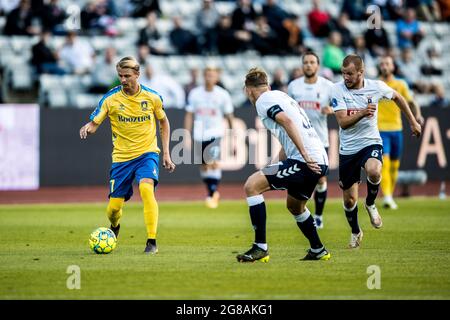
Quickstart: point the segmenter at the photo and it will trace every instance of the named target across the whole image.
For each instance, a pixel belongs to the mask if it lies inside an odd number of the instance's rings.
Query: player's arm
[[[392,98],[392,99],[397,105],[405,115],[410,125],[411,130],[414,136],[419,137],[421,133],[421,127],[419,123],[416,120],[407,102],[403,96],[396,91],[394,91]]]
[[[226,119],[228,123],[229,129],[233,129],[233,121],[234,117],[233,113],[228,113],[223,116],[226,118]]]
[[[336,119],[340,127],[344,130],[345,130],[351,127],[365,117],[370,117],[374,115],[376,110],[376,105],[370,104],[367,108],[350,115],[347,114],[347,110],[341,110],[335,111],[335,113]]]
[[[86,139],[88,135],[93,134],[95,133],[100,125],[92,121],[90,121],[80,128],[79,134],[81,139]]]
[[[424,123],[424,119],[421,113],[421,111],[420,106],[413,100],[411,100],[407,102],[417,122],[422,126]]]
[[[193,123],[193,113],[188,111],[187,110],[185,115],[184,122],[184,128],[186,131],[187,135],[183,140],[185,148],[190,149],[191,149],[192,144],[191,140],[191,136]]]
[[[293,121],[287,116],[285,112],[279,111],[273,117],[275,121],[283,127],[286,131],[288,135],[295,145],[306,162],[308,167],[315,173],[319,174],[321,173],[321,169],[317,163],[317,162],[312,159],[307,152],[304,146],[303,141]],[[273,108],[277,106],[271,107]]]
[[[162,117],[164,118],[159,119],[160,134],[162,146],[163,160],[163,167],[167,169],[169,172],[173,172],[175,169],[175,165],[172,161],[170,155],[169,145],[170,137],[170,124],[168,119],[167,116]]]

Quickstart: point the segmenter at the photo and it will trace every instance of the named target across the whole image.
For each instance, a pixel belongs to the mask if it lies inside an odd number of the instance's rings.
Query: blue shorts
[[[135,178],[138,184],[142,178],[149,178],[154,180],[154,186],[158,185],[159,167],[159,154],[153,152],[149,152],[129,161],[112,163],[110,174],[110,192],[109,197],[118,198],[125,198],[125,202],[130,199],[133,193],[133,187],[132,185]]]
[[[403,132],[401,131],[380,131],[380,135],[382,139],[383,143],[383,151],[385,155],[389,155],[389,159],[396,160],[400,159],[403,147]]]

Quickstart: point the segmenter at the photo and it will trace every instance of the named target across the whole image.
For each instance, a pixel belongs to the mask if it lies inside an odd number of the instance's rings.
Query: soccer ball
[[[98,254],[105,254],[109,253],[114,250],[116,246],[117,240],[115,235],[113,231],[109,229],[104,227],[100,227],[92,232],[89,239],[89,243],[91,250]]]

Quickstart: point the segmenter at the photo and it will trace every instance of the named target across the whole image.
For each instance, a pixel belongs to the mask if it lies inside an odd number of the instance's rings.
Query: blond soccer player
[[[174,171],[176,165],[172,162],[169,152],[170,126],[169,121],[164,111],[162,97],[155,91],[142,85],[138,81],[140,74],[140,67],[137,61],[132,57],[124,57],[117,63],[116,68],[121,85],[114,88],[104,95],[90,117],[90,121],[80,129],[80,139],[86,139],[88,135],[95,133],[102,122],[109,116],[111,125],[113,146],[112,163],[110,174],[110,184],[109,203],[107,207],[107,215],[111,223],[111,228],[118,237],[124,202],[130,199],[133,193],[132,184],[134,180],[138,181],[140,194],[144,204],[144,217],[147,233],[147,240],[144,252],[150,254],[156,254],[158,250],[156,241],[158,218],[158,205],[156,201],[154,191],[158,182],[159,168],[159,156],[160,150],[157,145],[156,124],[156,118],[159,123],[162,148],[163,167],[170,172]]]

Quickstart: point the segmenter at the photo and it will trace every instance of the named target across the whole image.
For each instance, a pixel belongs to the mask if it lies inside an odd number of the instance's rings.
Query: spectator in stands
[[[41,21],[43,29],[50,30],[55,34],[61,34],[64,32],[64,28],[63,24],[65,20],[68,16],[65,11],[60,5],[58,0],[50,0],[50,3],[43,6],[40,13]]]
[[[314,36],[322,38],[327,37],[330,31],[330,27],[331,17],[328,12],[324,11],[320,8],[320,0],[313,0],[313,6],[312,10],[308,14],[308,18],[309,28],[311,32]]]
[[[280,51],[289,53],[293,51],[293,49],[297,47],[301,38],[301,31],[297,23],[298,17],[294,15],[289,13],[283,9],[277,4],[277,0],[266,0],[266,2],[263,6],[263,15],[267,18],[267,22],[271,27],[277,34],[280,40]]]
[[[184,86],[185,96],[187,97],[192,89],[198,86],[199,85],[198,81],[199,75],[199,69],[197,68],[192,68],[190,71],[190,76],[191,78],[189,83]]]
[[[341,13],[344,12],[348,14],[350,20],[364,20],[366,17],[366,8],[369,3],[369,0],[343,0],[342,2]]]
[[[323,53],[323,66],[332,70],[334,74],[340,74],[342,62],[345,57],[345,53],[341,47],[342,42],[340,33],[336,31],[331,31],[328,39],[328,43],[325,47]]]
[[[270,85],[272,90],[279,90],[284,92],[287,93],[287,84],[285,80],[285,74],[283,69],[279,68],[278,68],[274,71],[273,76],[273,80]]]
[[[422,61],[421,67],[421,71],[423,75],[442,75],[443,73],[444,64],[442,59],[441,50],[439,43],[435,42],[430,45],[426,50],[426,55],[419,61]]]
[[[197,13],[196,20],[196,25],[200,36],[199,43],[202,49],[203,53],[215,53],[216,49],[215,47],[217,34],[215,32],[215,27],[219,19],[220,15],[216,8],[213,0],[203,0],[203,4],[201,10]]]
[[[35,68],[37,74],[51,74],[62,75],[67,72],[57,63],[59,58],[56,51],[55,53],[48,45],[51,35],[51,31],[45,30],[40,34],[40,38],[39,42],[32,47],[32,56],[31,63]]]
[[[103,94],[113,87],[114,81],[117,77],[116,64],[118,60],[116,48],[112,47],[107,47],[104,51],[104,56],[97,59],[96,60],[94,67],[91,71],[92,84],[89,90],[90,93]]]
[[[382,22],[381,20],[381,24],[380,28],[371,28],[366,31],[364,35],[366,45],[373,56],[380,56],[391,55],[391,46],[387,31],[383,26]]]
[[[19,6],[20,0],[0,0],[0,16],[7,16],[11,11],[15,9]]]
[[[232,28],[236,30],[241,30],[252,31],[254,27],[255,19],[257,18],[257,14],[254,8],[251,0],[237,0],[237,5],[232,14]]]
[[[411,47],[416,47],[422,39],[425,33],[421,29],[419,23],[416,18],[415,10],[411,8],[407,8],[404,13],[404,18],[397,21],[397,27],[398,47],[401,49]]]
[[[289,74],[289,78],[288,83],[292,82],[294,80],[303,76],[303,70],[301,66],[293,68]]]
[[[439,108],[441,108],[450,107],[450,101],[445,97],[445,93],[444,88],[442,85],[438,85],[435,89],[435,96],[431,102],[430,103],[430,107]]]
[[[450,1],[446,0],[437,0],[438,3],[442,21],[450,22]]]
[[[75,31],[69,31],[67,34],[65,43],[60,51],[60,56],[62,61],[69,72],[75,74],[85,74],[89,72],[93,66],[93,60],[95,52],[88,42],[84,40],[79,39]]]
[[[146,19],[147,23],[146,26],[139,31],[138,46],[144,46],[148,47],[150,53],[156,55],[166,55],[166,51],[153,43],[161,39],[161,35],[157,27],[157,21],[158,17],[155,11],[147,13]]]
[[[434,21],[441,21],[441,14],[439,5],[437,1],[433,0],[405,0],[406,7],[413,8],[417,12],[419,19],[431,22]]]
[[[342,46],[344,49],[349,48],[353,46],[353,37],[349,27],[349,18],[347,13],[343,12],[341,13],[340,13],[337,19],[334,19],[330,20],[330,28],[333,30],[337,31],[341,34],[342,38]]]
[[[162,13],[161,8],[160,10],[159,0],[132,0],[130,1],[134,8],[132,15],[134,17],[145,17],[148,13],[153,11],[157,13],[159,17]]]
[[[166,108],[176,108],[180,109],[184,108],[185,104],[185,93],[182,86],[174,79],[170,76],[166,74],[159,70],[154,70],[153,66],[149,62],[145,68],[145,74],[141,76],[140,82],[144,85],[158,92],[163,98],[163,103]]]
[[[279,40],[277,35],[267,22],[266,16],[260,15],[255,19],[255,25],[253,31],[251,32],[252,42],[253,48],[263,55],[279,54]]]
[[[108,3],[103,0],[90,0],[87,4],[83,9],[80,16],[81,20],[81,26],[83,30],[87,33],[91,35],[99,34],[110,35],[117,35],[117,31],[115,27],[115,18],[109,14],[108,9]]]
[[[217,49],[219,54],[234,54],[241,51],[245,51],[251,44],[252,36],[250,32],[242,30],[235,30],[231,28],[232,21],[230,16],[224,15],[220,17],[218,25],[216,26],[217,38]]]
[[[186,29],[182,26],[182,20],[180,16],[174,16],[172,19],[174,26],[169,35],[171,43],[175,50],[177,54],[199,54],[199,48],[197,40],[195,36],[190,30]]]
[[[366,46],[365,40],[363,35],[359,35],[354,38],[353,50],[349,50],[348,54],[353,53],[357,54],[362,58],[364,62],[364,66],[365,74],[369,79],[375,79],[378,75],[377,67],[377,63],[370,53]]]
[[[402,7],[403,3],[402,0],[371,0],[371,4],[378,6],[378,8],[380,8],[382,18],[385,20],[396,20],[402,17]]]
[[[4,29],[4,35],[18,35],[31,36],[39,33],[39,29],[32,24],[33,20],[33,13],[32,15],[30,0],[21,0],[18,7],[9,12]]]

